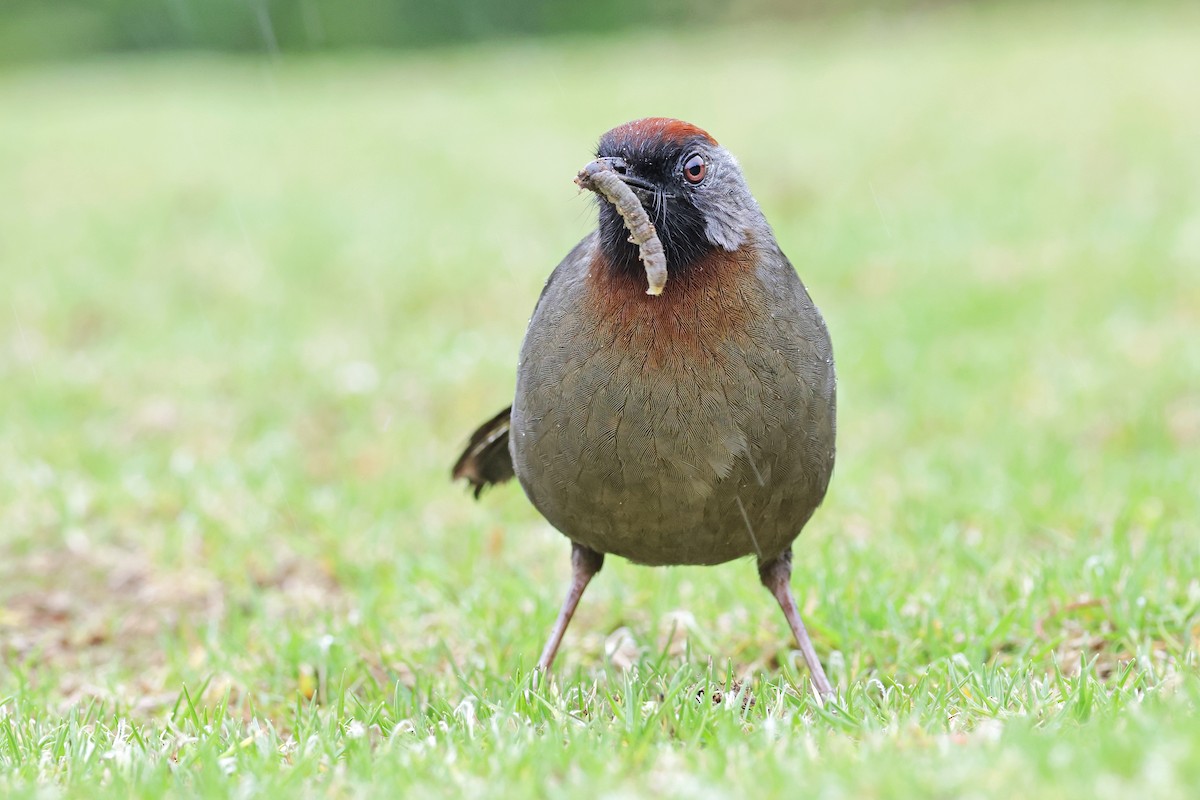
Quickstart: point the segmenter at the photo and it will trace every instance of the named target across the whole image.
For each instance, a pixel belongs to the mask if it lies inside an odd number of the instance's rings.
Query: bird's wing
[[[510,406],[475,430],[466,448],[453,467],[452,480],[465,479],[472,485],[476,499],[487,486],[503,483],[514,477],[515,473],[509,448],[509,431],[512,407]],[[574,268],[578,260],[585,258],[597,235],[593,232],[582,240],[563,260],[547,279],[534,310],[535,315],[551,284],[564,266],[569,265]]]
[[[482,425],[473,433],[467,447],[453,467],[452,476],[453,480],[466,479],[473,487],[474,495],[477,499],[485,487],[505,482],[515,476],[514,469],[508,446],[511,410],[510,406]]]

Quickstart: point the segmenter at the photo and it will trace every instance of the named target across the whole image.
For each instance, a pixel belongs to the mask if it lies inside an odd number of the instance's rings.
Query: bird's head
[[[732,252],[739,250],[754,233],[770,231],[734,157],[704,130],[687,122],[666,118],[645,118],[616,127],[601,136],[596,157],[609,161],[622,180],[635,191],[654,226],[665,249],[668,271],[679,274],[717,249]],[[601,198],[599,230],[601,246],[608,260],[619,268],[640,273],[637,247],[629,241],[624,222],[611,204]]]

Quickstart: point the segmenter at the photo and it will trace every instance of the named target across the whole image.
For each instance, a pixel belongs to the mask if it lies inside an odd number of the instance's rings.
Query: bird
[[[761,582],[780,605],[807,665],[813,687],[822,698],[834,694],[790,589],[794,542],[826,495],[835,461],[837,383],[830,335],[822,316],[790,261],[783,253],[734,156],[701,127],[678,119],[652,117],[621,124],[601,136],[591,168],[613,170],[641,201],[662,243],[669,278],[661,295],[648,295],[639,251],[613,204],[599,196],[598,223],[553,270],[537,301],[520,350],[514,402],[475,431],[451,474],[468,482],[476,495],[515,476],[535,509],[571,542],[572,581],[535,669],[548,673],[583,592],[610,555],[648,566],[713,565],[753,556]]]

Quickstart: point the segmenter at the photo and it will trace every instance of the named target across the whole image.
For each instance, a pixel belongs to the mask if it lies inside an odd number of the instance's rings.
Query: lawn
[[[302,60],[159,57],[11,69],[0,77],[0,791],[11,796],[311,795],[906,798],[915,797],[1192,797],[1200,780],[1200,144],[1200,11],[1181,5],[991,8],[686,33]],[[473,500],[447,474],[470,430],[510,401],[522,331],[545,276],[594,222],[593,204],[570,183],[604,129],[652,113],[694,120],[730,148],[831,327],[840,375],[839,461],[828,498],[797,544],[794,586],[840,699],[822,706],[811,697],[781,614],[746,560],[713,568],[646,569],[611,558],[585,597],[548,685],[529,674],[568,582],[568,545],[510,485]]]

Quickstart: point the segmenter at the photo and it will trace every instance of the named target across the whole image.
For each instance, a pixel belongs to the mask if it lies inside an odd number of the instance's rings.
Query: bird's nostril
[[[621,175],[627,174],[628,168],[628,164],[622,157],[610,157],[609,158],[599,159],[607,164],[609,169]]]

